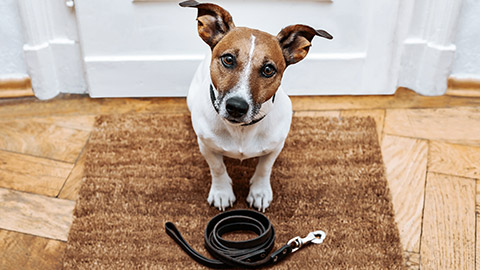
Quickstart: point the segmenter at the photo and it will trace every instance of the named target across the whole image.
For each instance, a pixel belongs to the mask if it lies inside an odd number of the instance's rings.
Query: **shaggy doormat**
[[[206,203],[211,179],[208,166],[199,152],[189,116],[180,115],[172,116],[153,114],[135,115],[105,116],[99,117],[88,144],[84,180],[75,209],[64,260],[64,268],[69,269],[190,269],[203,268],[184,253],[164,231],[165,221],[173,221],[190,244],[201,253],[207,255],[203,242],[204,229],[208,221],[220,212]],[[306,236],[310,231],[323,230],[328,234],[324,244],[306,246],[274,267],[280,269],[403,269],[403,262],[398,230],[395,223],[374,121],[370,118],[344,118],[294,117],[290,133],[284,149],[274,165],[271,182],[275,198],[266,213],[277,233],[275,250],[295,236]],[[233,209],[249,208],[245,202],[248,192],[248,182],[254,171],[256,159],[241,161],[226,159],[228,170],[233,180],[237,200]]]

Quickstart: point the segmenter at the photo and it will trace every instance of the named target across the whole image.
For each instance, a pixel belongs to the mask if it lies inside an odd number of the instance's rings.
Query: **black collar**
[[[215,105],[215,101],[216,99],[214,91],[214,88],[212,84],[210,84],[210,96],[212,104],[214,108],[218,115],[219,111],[219,110]],[[249,123],[242,124],[241,126],[249,126],[257,123],[264,119],[266,115],[264,115],[258,119],[256,119]],[[274,103],[275,99],[275,97],[276,93],[275,93],[272,98],[272,103]]]
[[[218,115],[219,112],[219,110],[215,105],[215,99],[216,99],[213,86],[214,85],[210,84],[210,96],[212,104],[214,108]]]

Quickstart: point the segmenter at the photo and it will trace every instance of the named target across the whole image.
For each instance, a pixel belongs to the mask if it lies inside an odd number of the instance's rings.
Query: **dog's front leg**
[[[250,189],[247,201],[251,207],[253,206],[260,211],[265,212],[265,209],[268,208],[273,198],[273,194],[270,182],[270,178],[273,164],[283,148],[283,143],[282,145],[269,154],[260,157],[256,170],[253,176],[250,180]]]
[[[235,194],[234,196],[232,185],[232,181],[228,174],[223,160],[223,156],[219,154],[212,151],[207,147],[199,140],[199,145],[200,151],[204,157],[207,162],[209,166],[212,178],[212,182],[207,201],[211,206],[212,204],[221,211],[224,211],[228,206],[232,207],[236,199]]]

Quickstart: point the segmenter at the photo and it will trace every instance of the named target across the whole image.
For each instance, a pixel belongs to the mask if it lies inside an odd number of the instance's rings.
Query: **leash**
[[[258,212],[251,210],[233,210],[221,213],[209,221],[206,227],[204,236],[205,240],[205,247],[210,254],[217,259],[210,259],[203,256],[193,249],[186,241],[173,223],[169,222],[165,223],[165,229],[167,234],[193,259],[202,265],[213,268],[230,268],[234,267],[251,268],[257,268],[277,263],[292,253],[309,243],[320,244],[324,241],[326,234],[322,231],[317,231],[309,233],[305,238],[297,237],[291,239],[279,249],[271,254],[270,253],[274,246],[275,234],[274,228],[266,216]],[[256,238],[251,239],[244,241],[230,241],[221,237],[225,234],[237,231],[249,231],[258,234]]]

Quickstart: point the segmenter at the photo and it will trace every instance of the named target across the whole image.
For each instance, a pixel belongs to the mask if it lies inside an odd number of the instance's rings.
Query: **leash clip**
[[[320,230],[318,231],[310,232],[306,237],[302,238],[298,236],[293,238],[287,242],[287,246],[288,245],[292,247],[292,249],[291,253],[295,252],[303,246],[309,243],[319,244],[323,243],[323,242],[326,237],[326,233]]]

